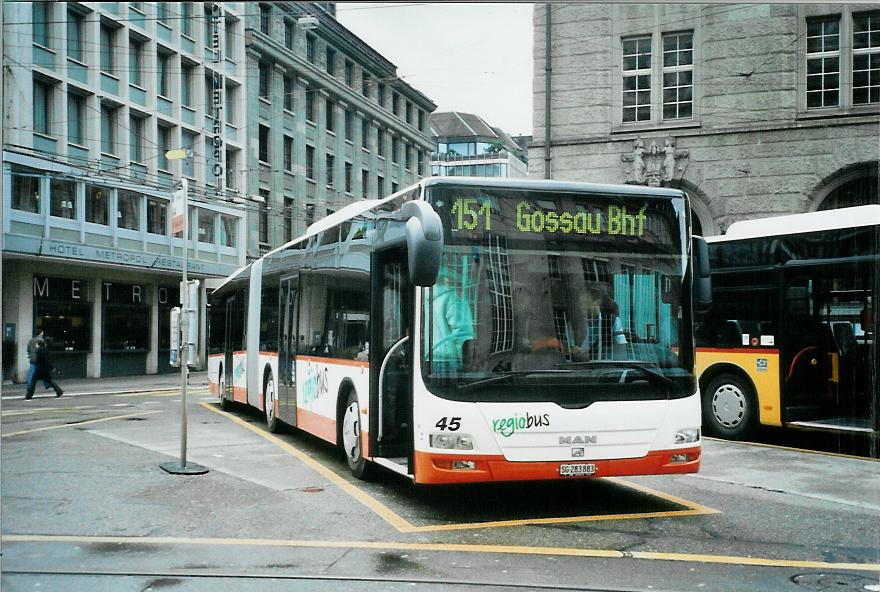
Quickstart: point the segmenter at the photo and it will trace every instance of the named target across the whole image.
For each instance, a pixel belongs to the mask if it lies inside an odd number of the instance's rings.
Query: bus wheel
[[[263,399],[264,411],[268,430],[272,433],[277,433],[280,428],[279,422],[275,414],[276,391],[273,377],[270,372],[266,377],[264,383]]]
[[[752,388],[745,379],[733,374],[722,374],[717,376],[709,383],[703,398],[703,418],[710,432],[720,436],[735,439],[741,439],[748,435],[752,429],[756,418],[756,398]]]
[[[362,443],[361,416],[357,393],[351,389],[348,397],[342,420],[342,445],[350,471],[357,479],[368,479],[370,466],[362,455]]]
[[[220,366],[218,377],[218,389],[219,393],[218,398],[219,405],[222,410],[227,411],[231,408],[231,403],[226,397],[225,377],[225,373],[222,366]]]

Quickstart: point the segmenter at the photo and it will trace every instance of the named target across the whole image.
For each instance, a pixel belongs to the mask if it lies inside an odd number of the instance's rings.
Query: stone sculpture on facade
[[[688,150],[680,150],[675,148],[675,142],[673,138],[664,138],[664,147],[660,150],[656,140],[652,140],[650,147],[646,149],[644,140],[637,138],[633,143],[632,153],[620,156],[623,163],[632,163],[630,167],[624,171],[627,184],[637,184],[655,186],[667,185],[676,178],[676,172],[679,161],[688,157]]]

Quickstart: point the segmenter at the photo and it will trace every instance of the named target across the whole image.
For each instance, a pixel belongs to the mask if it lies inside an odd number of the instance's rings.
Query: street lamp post
[[[189,296],[188,265],[189,220],[188,201],[188,182],[186,178],[181,178],[180,183],[173,196],[172,211],[172,230],[181,223],[177,218],[182,210],[182,243],[183,247],[182,268],[180,327],[181,338],[179,359],[181,371],[181,449],[179,462],[172,461],[160,464],[161,468],[170,474],[203,474],[209,472],[206,467],[193,463],[187,463],[186,455],[187,449],[187,388],[188,354],[190,346],[190,313],[192,309]],[[186,158],[186,150],[171,150],[166,153],[166,158],[171,159]]]

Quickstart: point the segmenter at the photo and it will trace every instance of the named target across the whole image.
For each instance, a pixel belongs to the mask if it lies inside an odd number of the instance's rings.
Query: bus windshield
[[[446,233],[444,259],[436,286],[423,291],[421,369],[425,385],[436,395],[457,400],[490,401],[554,401],[562,405],[584,406],[595,400],[686,397],[694,393],[692,342],[685,279],[686,216],[683,198],[617,194],[532,191],[467,186],[433,188],[428,198],[443,220]]]

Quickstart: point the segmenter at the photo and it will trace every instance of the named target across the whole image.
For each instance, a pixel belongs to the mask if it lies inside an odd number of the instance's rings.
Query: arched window
[[[878,178],[879,174],[877,162],[863,165],[856,165],[842,170],[824,181],[817,194],[817,210],[827,210],[864,205],[880,204],[880,186],[878,186]]]

